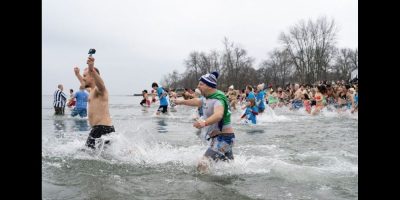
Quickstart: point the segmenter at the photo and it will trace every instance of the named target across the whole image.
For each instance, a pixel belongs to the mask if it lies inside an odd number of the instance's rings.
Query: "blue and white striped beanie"
[[[219,73],[215,71],[209,74],[206,74],[200,77],[199,81],[201,81],[207,85],[212,88],[216,88],[217,84],[217,79],[219,75]]]

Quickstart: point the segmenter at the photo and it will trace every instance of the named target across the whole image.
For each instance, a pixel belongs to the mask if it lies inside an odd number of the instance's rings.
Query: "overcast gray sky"
[[[184,70],[184,61],[192,50],[200,51],[223,50],[222,42],[225,37],[247,50],[249,56],[255,58],[254,68],[258,68],[260,62],[266,59],[269,52],[280,45],[278,39],[280,32],[285,32],[300,20],[316,19],[322,15],[334,20],[339,29],[337,46],[341,48],[350,48],[354,49],[358,47],[358,0],[145,0],[42,0],[42,94],[52,94],[60,82],[64,85],[64,91],[71,89],[77,90],[79,86],[78,82],[73,73],[73,66],[79,66],[82,72],[86,65],[89,47],[98,50],[94,56],[102,77],[111,95],[121,95],[139,93],[144,89],[151,90],[151,83],[160,81],[164,75],[171,73],[175,68],[181,74]]]

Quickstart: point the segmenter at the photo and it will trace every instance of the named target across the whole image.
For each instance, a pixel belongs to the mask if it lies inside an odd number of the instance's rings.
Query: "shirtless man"
[[[91,56],[89,56],[87,61],[88,67],[84,70],[83,77],[79,74],[79,68],[75,67],[74,71],[76,76],[80,82],[83,87],[91,89],[90,90],[88,102],[88,117],[89,123],[92,128],[88,138],[85,145],[95,150],[95,139],[115,131],[112,121],[110,117],[108,99],[109,95],[107,90],[101,77],[98,68],[94,67],[94,63],[95,59]],[[109,141],[104,142],[109,144]]]
[[[302,99],[303,93],[302,95],[302,90],[299,86],[299,84],[295,84],[294,89],[295,90],[294,94],[294,98],[292,102],[292,109],[300,109],[298,108],[303,107]]]

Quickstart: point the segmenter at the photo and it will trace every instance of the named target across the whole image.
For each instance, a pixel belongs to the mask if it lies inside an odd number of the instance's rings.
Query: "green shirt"
[[[221,125],[225,125],[230,124],[231,120],[231,114],[227,97],[225,95],[222,91],[218,90],[216,92],[206,97],[208,99],[215,99],[219,100],[222,104],[224,108],[224,112],[222,122],[223,120],[223,124]]]

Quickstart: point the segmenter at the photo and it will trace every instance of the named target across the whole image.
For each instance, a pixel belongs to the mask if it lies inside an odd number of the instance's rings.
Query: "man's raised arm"
[[[87,61],[88,66],[90,75],[94,78],[95,84],[98,89],[98,92],[103,93],[106,89],[103,81],[99,74],[95,69],[94,64],[95,59],[91,56],[90,55]]]
[[[75,75],[79,81],[80,82],[80,86],[84,87],[85,86],[84,83],[83,78],[80,74],[80,69],[77,67],[74,68]]]

